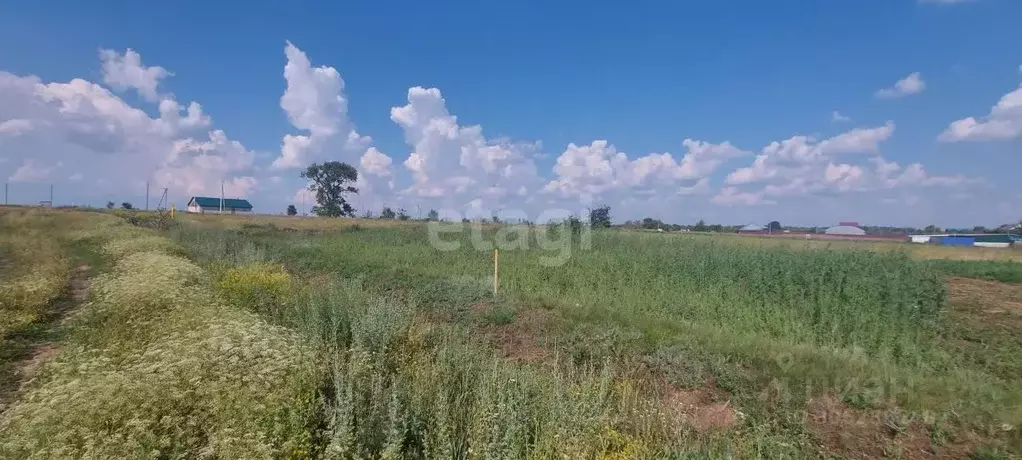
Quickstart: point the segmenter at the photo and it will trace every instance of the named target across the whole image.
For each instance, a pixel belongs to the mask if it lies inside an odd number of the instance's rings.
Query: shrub
[[[226,303],[248,309],[255,312],[273,313],[278,312],[287,307],[291,293],[292,280],[281,266],[262,263],[256,263],[234,268],[229,268],[216,283],[217,293]]]

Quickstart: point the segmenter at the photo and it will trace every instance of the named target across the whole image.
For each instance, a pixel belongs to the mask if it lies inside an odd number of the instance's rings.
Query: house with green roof
[[[197,213],[201,214],[208,213],[226,213],[230,214],[251,213],[253,207],[248,200],[240,199],[225,199],[210,197],[204,197],[192,196],[188,203],[187,207],[188,213]]]

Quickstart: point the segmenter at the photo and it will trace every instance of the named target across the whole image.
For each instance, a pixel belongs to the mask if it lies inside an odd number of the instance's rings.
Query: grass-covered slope
[[[173,244],[109,216],[94,214],[86,217],[54,214],[24,218],[85,219],[72,226],[82,229],[69,237],[88,240],[100,246],[112,269],[93,280],[91,299],[69,321],[70,335],[18,397],[0,416],[0,458],[264,458],[299,456],[311,447],[307,429],[317,405],[317,385],[309,366],[312,360],[293,333],[270,325],[253,314],[219,304],[203,282],[206,272],[174,252]]]
[[[71,263],[65,251],[67,242],[57,236],[56,228],[60,223],[56,217],[38,215],[22,210],[0,212],[0,340],[36,321],[45,310],[48,304],[58,297],[64,289]]]

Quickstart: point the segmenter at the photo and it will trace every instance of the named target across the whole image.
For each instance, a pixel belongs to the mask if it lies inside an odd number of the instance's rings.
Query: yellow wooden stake
[[[172,203],[170,211],[170,218],[173,219],[174,219],[175,207]]]
[[[498,293],[499,281],[499,251],[496,247],[494,250],[494,270],[493,291],[494,296]]]

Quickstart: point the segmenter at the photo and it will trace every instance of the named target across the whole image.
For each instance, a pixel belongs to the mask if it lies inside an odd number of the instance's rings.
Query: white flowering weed
[[[219,305],[202,281],[205,271],[177,255],[174,245],[153,235],[143,236],[114,224],[106,224],[106,236],[79,230],[77,238],[114,238],[103,245],[103,254],[114,259],[112,269],[94,280],[92,300],[73,321],[71,336],[56,355],[43,365],[39,375],[0,417],[0,458],[304,458],[312,451],[309,428],[319,404],[311,351],[290,331],[265,323],[253,314]]]

